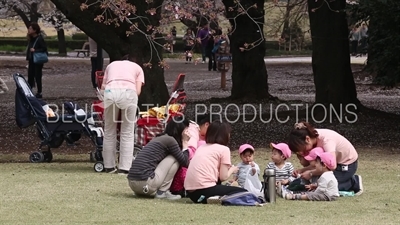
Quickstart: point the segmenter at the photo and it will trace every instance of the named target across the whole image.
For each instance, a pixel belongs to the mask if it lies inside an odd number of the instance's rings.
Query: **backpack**
[[[266,202],[264,198],[260,196],[257,196],[249,192],[242,192],[233,194],[230,195],[226,195],[221,198],[221,204],[227,206],[254,206],[261,205]]]

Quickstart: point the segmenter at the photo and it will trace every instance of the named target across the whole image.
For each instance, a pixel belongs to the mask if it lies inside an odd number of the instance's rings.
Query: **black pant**
[[[212,68],[215,72],[216,70],[216,62],[215,53],[212,53],[211,51],[207,53],[207,57],[209,58],[208,66],[208,70],[211,71]]]
[[[93,88],[96,88],[97,87],[96,78],[95,72],[97,71],[99,66],[98,65],[98,61],[97,57],[91,57],[91,79]]]
[[[29,84],[31,88],[35,87],[35,81],[36,83],[37,89],[37,93],[42,93],[42,74],[43,64],[36,64],[32,61],[34,60],[29,60],[28,71],[28,84]]]
[[[247,190],[239,187],[222,185],[215,185],[215,186],[208,188],[196,190],[192,192],[187,192],[188,196],[194,203],[201,203],[206,204],[209,197],[216,196],[220,196],[229,195],[242,192],[247,192]],[[199,202],[201,196],[204,196],[202,200]]]
[[[193,47],[191,46],[185,46],[184,50],[186,55],[186,61],[191,61],[192,59],[192,57],[188,57],[188,54],[191,50],[192,52]]]
[[[339,191],[352,191],[357,192],[360,190],[360,186],[355,174],[357,170],[358,165],[358,161],[355,161],[354,163],[347,165],[347,171],[342,171],[342,166],[344,165],[338,164],[336,170],[333,171],[334,174],[338,182],[338,187]]]
[[[352,54],[355,55],[356,55],[358,51],[357,52],[358,48],[358,41],[357,40],[355,41],[351,41],[351,46]]]

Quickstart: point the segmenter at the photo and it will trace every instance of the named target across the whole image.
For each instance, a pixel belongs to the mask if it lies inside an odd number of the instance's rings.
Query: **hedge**
[[[0,38],[0,45],[24,46],[27,46],[27,41],[25,37],[25,39],[17,38]],[[81,49],[83,45],[87,40],[88,39],[83,39],[85,40],[70,40],[66,41],[66,44],[67,48],[72,49]],[[279,45],[277,41],[266,41],[266,49],[269,50],[279,50]],[[174,47],[174,52],[183,52],[184,50],[184,44],[183,40],[178,39],[175,44]],[[57,49],[58,47],[58,40],[50,39],[46,39],[47,46],[50,48]],[[199,47],[197,47],[193,50],[197,53],[201,51]],[[311,47],[309,46],[305,46],[305,49],[309,49]],[[79,37],[74,37],[77,38]]]
[[[21,46],[27,46],[27,40],[25,39],[0,39],[0,45],[4,45]],[[68,40],[70,41],[66,41],[66,47],[72,49],[82,49],[83,44],[87,41],[81,40]],[[57,49],[58,49],[58,40],[46,39],[45,40],[48,48]]]

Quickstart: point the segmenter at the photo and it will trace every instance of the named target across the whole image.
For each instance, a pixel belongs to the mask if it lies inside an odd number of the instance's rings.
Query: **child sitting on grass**
[[[249,170],[251,170],[250,173],[251,176],[255,176],[259,177],[260,172],[260,168],[259,167],[254,161],[254,151],[255,153],[254,147],[249,144],[244,144],[239,147],[239,154],[242,161],[237,165],[238,169],[237,176],[236,174],[236,179],[238,183],[239,186],[243,188],[245,184]]]
[[[319,176],[312,176],[311,174],[311,178],[310,180],[306,180],[302,178],[300,174],[295,171],[294,174],[298,174],[298,178],[292,181],[287,187],[283,186],[278,187],[278,195],[283,196],[291,191],[299,192],[303,192],[307,191],[307,185],[309,185],[317,182]],[[316,147],[310,151],[308,155],[304,157],[304,160],[306,160],[306,162],[312,166],[315,166],[315,161],[318,153],[323,153],[324,151],[321,147]]]
[[[287,159],[291,157],[291,151],[286,143],[279,143],[277,144],[271,143],[270,146],[272,150],[271,158],[272,162],[267,163],[267,169],[274,169],[275,171],[277,184],[286,185],[287,185],[292,181],[296,178],[291,176],[294,170],[292,163],[288,162],[286,162]]]
[[[300,194],[295,194],[289,193],[285,194],[284,198],[290,200],[299,200],[322,201],[331,201],[336,200],[338,196],[339,198],[338,182],[332,171],[336,166],[335,162],[334,157],[331,153],[327,153],[323,152],[323,153],[318,152],[315,162],[315,167],[317,171],[321,171],[322,173],[317,182],[317,184],[311,184],[305,186],[310,190],[315,190]]]

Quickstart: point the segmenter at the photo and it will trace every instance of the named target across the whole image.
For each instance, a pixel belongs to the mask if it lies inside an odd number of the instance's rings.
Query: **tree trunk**
[[[58,43],[58,47],[59,55],[61,55],[66,56],[67,54],[66,42],[65,38],[65,34],[64,29],[58,29],[57,32]]]
[[[27,15],[24,13],[26,12],[24,12],[16,6],[13,6],[13,9],[17,14],[23,21],[27,29],[29,27],[31,22]]]
[[[234,0],[222,0],[225,6],[227,17],[229,19],[233,32],[230,38],[230,44],[232,56],[232,81],[231,98],[236,99],[242,98],[257,99],[261,99],[269,97],[268,88],[268,76],[264,59],[265,53],[265,42],[263,29],[265,12],[264,9],[264,0],[243,0],[241,3],[245,9],[251,8],[246,12],[252,17],[250,18],[245,14],[238,16],[236,10],[230,10],[230,7],[237,9],[236,4]],[[242,48],[246,44],[255,43],[255,46],[251,46],[246,50],[242,51],[238,48]],[[249,6],[256,4],[257,8],[251,7]]]
[[[315,103],[319,103],[327,105],[331,104],[332,106],[337,107],[353,103],[358,105],[359,101],[357,98],[356,88],[351,68],[348,35],[348,31],[346,15],[344,11],[346,4],[346,0],[322,1],[308,0],[308,7],[312,40],[312,66],[316,91],[315,99]],[[341,12],[335,12],[331,10],[338,10]]]
[[[142,66],[145,74],[145,84],[139,99],[139,106],[144,107],[143,104],[163,105],[167,102],[169,95],[164,78],[164,69],[158,66],[159,60],[156,55],[162,56],[162,49],[157,46],[156,49],[150,45],[148,41],[144,35],[137,33],[127,37],[126,32],[129,28],[129,24],[121,24],[120,28],[113,25],[107,25],[94,21],[95,15],[102,12],[98,8],[92,7],[82,11],[80,8],[81,3],[76,0],[71,0],[67,1],[61,0],[51,0],[56,6],[66,17],[71,22],[90,37],[109,54],[110,61],[118,60],[123,56],[128,53],[137,58],[138,64]],[[135,0],[134,4],[137,10],[137,15],[149,15],[145,12],[148,6],[145,0]],[[148,62],[153,63],[151,67],[144,67],[143,64]],[[143,30],[146,30],[145,27],[139,27]],[[162,1],[156,1],[161,5]]]

